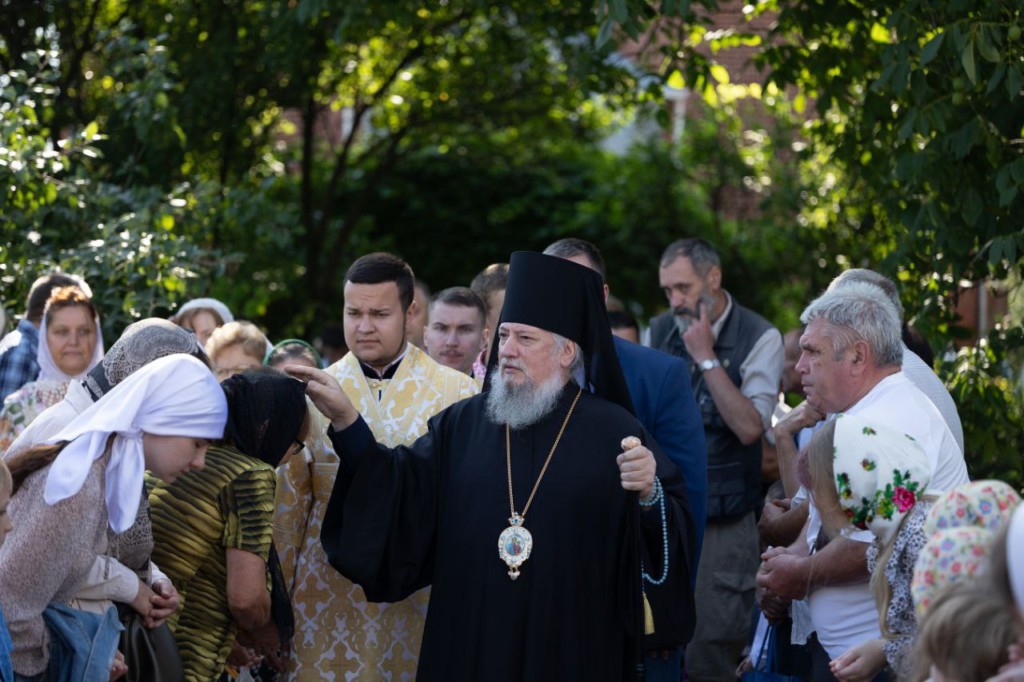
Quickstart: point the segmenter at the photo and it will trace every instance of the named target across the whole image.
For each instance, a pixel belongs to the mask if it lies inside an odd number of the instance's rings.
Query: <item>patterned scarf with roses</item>
[[[860,530],[869,530],[885,544],[890,540],[904,518],[923,494],[931,478],[929,461],[922,449],[911,436],[877,423],[860,415],[840,414],[836,416],[836,425],[834,441],[834,473],[840,504],[851,524]]]

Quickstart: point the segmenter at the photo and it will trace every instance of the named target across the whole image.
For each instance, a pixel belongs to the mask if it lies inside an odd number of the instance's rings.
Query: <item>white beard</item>
[[[527,378],[522,384],[514,385],[507,381],[501,374],[501,363],[491,371],[490,388],[486,401],[486,414],[489,420],[498,425],[508,424],[512,429],[520,429],[538,422],[552,412],[565,385],[565,379],[556,372],[539,385]]]
[[[694,320],[690,317],[677,314],[673,315],[673,320],[678,333],[681,337],[686,332]]]

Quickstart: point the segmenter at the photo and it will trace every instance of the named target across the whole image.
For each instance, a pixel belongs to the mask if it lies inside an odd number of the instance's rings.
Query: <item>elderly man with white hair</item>
[[[903,357],[899,314],[882,289],[872,283],[851,281],[822,295],[805,309],[800,319],[807,325],[800,341],[801,355],[796,367],[808,400],[798,408],[818,422],[838,413],[861,414],[909,434],[923,448],[931,467],[931,491],[948,490],[968,481],[966,466],[957,442],[936,406],[908,379],[901,369]],[[759,587],[791,600],[809,596],[811,619],[817,636],[812,642],[812,679],[871,679],[884,668],[884,655],[870,643],[880,639],[877,609],[867,581],[866,554],[871,534],[834,538],[826,543],[820,535],[821,521],[812,505],[806,532],[793,546],[769,551],[758,578]],[[835,659],[830,672],[829,659]]]
[[[417,680],[621,680],[637,674],[642,632],[641,585],[654,607],[653,626],[686,642],[693,626],[689,565],[693,533],[681,476],[632,415],[629,394],[617,361],[604,307],[601,277],[590,269],[561,258],[522,252],[514,253],[486,392],[451,406],[431,420],[427,434],[408,447],[386,448],[377,444],[362,419],[329,376],[314,369],[288,367],[297,377],[310,379],[306,393],[332,422],[328,432],[342,461],[320,537],[332,565],[361,585],[371,601],[393,601],[429,584],[432,590],[417,674]]]

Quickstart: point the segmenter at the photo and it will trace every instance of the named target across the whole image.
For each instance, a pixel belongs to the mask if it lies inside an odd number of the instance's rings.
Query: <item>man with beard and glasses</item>
[[[522,252],[513,254],[497,342],[491,354],[487,393],[452,405],[430,421],[427,434],[409,446],[390,448],[377,444],[362,417],[329,375],[310,368],[288,367],[295,376],[308,380],[307,394],[331,422],[327,432],[342,460],[321,536],[332,565],[363,587],[371,601],[393,601],[430,584],[431,596],[417,678],[422,681],[616,680],[636,677],[642,629],[641,584],[653,603],[686,603],[693,534],[681,476],[632,415],[629,394],[617,362],[603,303],[601,278],[592,270],[560,258]],[[654,625],[685,641],[692,627],[692,608],[654,613]]]
[[[707,444],[708,480],[708,514],[697,576],[696,596],[698,625],[685,657],[690,678],[696,680],[732,679],[747,638],[749,618],[754,601],[755,576],[759,563],[759,541],[754,512],[761,506],[761,439],[773,413],[783,364],[782,334],[762,317],[737,303],[723,287],[720,256],[708,241],[693,238],[678,240],[667,247],[660,262],[659,281],[672,310],[650,320],[650,340],[653,347],[684,359],[690,365],[693,391],[702,414]]]
[[[280,552],[283,573],[290,586],[296,631],[285,679],[299,681],[329,679],[413,679],[427,606],[427,594],[418,594],[395,604],[369,604],[362,590],[329,567],[320,542],[321,527],[338,468],[338,456],[325,433],[329,422],[316,413],[303,457],[294,457],[279,470],[276,500],[274,542]],[[472,377],[437,363],[406,338],[413,316],[414,276],[411,268],[401,259],[389,253],[373,253],[357,259],[345,275],[343,321],[346,343],[351,352],[325,370],[359,409],[377,440],[391,447],[411,443],[426,431],[428,419],[449,405],[478,392]]]

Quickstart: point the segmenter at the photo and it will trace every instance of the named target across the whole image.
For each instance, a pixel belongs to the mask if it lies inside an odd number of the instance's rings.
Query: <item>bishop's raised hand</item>
[[[289,364],[283,367],[285,372],[306,384],[305,392],[318,410],[329,420],[336,431],[344,430],[358,419],[359,414],[334,377],[322,370],[300,365]]]

